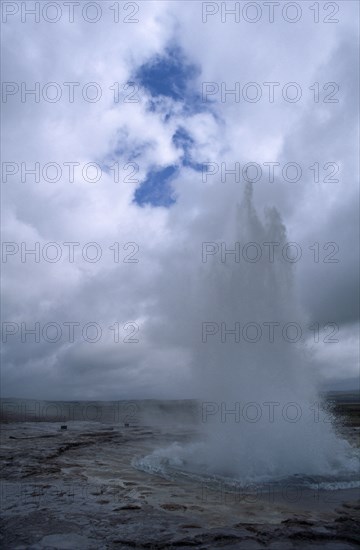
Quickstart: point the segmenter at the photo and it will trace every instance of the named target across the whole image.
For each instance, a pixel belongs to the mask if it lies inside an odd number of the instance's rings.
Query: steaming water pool
[[[339,468],[326,475],[313,475],[303,474],[283,475],[265,474],[245,472],[241,475],[235,475],[230,472],[219,471],[214,473],[209,467],[209,461],[202,463],[192,458],[204,452],[203,443],[196,443],[185,445],[181,445],[176,442],[167,447],[160,448],[145,456],[135,457],[132,461],[133,467],[141,471],[173,481],[186,481],[201,484],[209,490],[222,490],[230,493],[239,492],[243,494],[275,492],[287,491],[293,493],[303,490],[326,491],[333,491],[360,488],[359,465],[359,453],[352,448],[346,467]]]

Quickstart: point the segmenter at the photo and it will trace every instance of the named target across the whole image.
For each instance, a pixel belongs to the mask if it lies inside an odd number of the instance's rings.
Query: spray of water
[[[273,480],[294,476],[325,476],[330,478],[357,471],[358,464],[352,446],[337,434],[328,414],[322,411],[317,391],[316,376],[309,358],[304,352],[304,336],[297,341],[289,322],[305,328],[307,321],[296,300],[294,265],[283,255],[284,247],[288,241],[285,228],[276,209],[268,209],[262,223],[253,205],[252,187],[248,185],[237,211],[232,228],[233,242],[254,243],[261,246],[262,255],[253,262],[226,255],[222,262],[214,256],[205,264],[192,289],[197,305],[191,311],[192,334],[199,335],[199,327],[207,323],[206,338],[193,339],[194,372],[201,401],[201,426],[204,437],[197,443],[183,446],[178,444],[155,452],[148,460],[148,465],[165,461],[171,466],[205,474],[224,476],[247,482]],[[272,248],[274,256],[270,255],[270,243],[278,243]],[[257,248],[255,244],[250,251],[255,256]],[[287,338],[282,329],[288,326]]]

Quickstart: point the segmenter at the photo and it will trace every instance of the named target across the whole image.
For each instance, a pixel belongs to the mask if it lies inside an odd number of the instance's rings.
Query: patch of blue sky
[[[179,127],[173,136],[172,140],[175,146],[183,150],[182,161],[182,165],[186,167],[190,167],[196,171],[202,171],[202,164],[197,162],[193,160],[191,150],[194,144],[194,140],[189,134],[183,127]]]
[[[143,206],[147,204],[157,207],[169,207],[176,202],[173,189],[170,182],[175,178],[179,171],[179,166],[175,165],[170,165],[164,168],[154,168],[148,172],[146,179],[135,191],[134,200],[139,206]]]
[[[185,100],[189,93],[188,88],[189,81],[193,80],[199,73],[199,69],[193,64],[188,62],[181,51],[179,47],[172,47],[165,50],[165,55],[157,56],[139,68],[136,75],[136,78],[140,85],[148,90],[153,97],[162,96],[170,97],[177,101]]]
[[[134,80],[149,93],[150,97],[149,102],[149,109],[152,111],[157,111],[163,107],[161,100],[166,98],[181,104],[184,114],[188,115],[207,110],[207,106],[202,101],[201,94],[194,90],[194,82],[196,78],[201,72],[199,67],[187,60],[180,48],[176,46],[168,47],[163,55],[157,55],[139,68],[135,74]]]
[[[163,124],[166,124],[172,117],[181,115],[184,119],[200,112],[209,111],[209,105],[204,104],[195,82],[200,73],[200,68],[188,60],[180,48],[176,46],[166,48],[164,54],[156,56],[138,68],[133,79],[148,95],[147,109],[161,115]],[[179,126],[172,138],[173,144],[182,151],[180,162],[164,167],[155,167],[149,170],[145,179],[136,190],[134,196],[134,202],[140,206],[147,204],[156,207],[170,207],[175,203],[176,199],[172,185],[172,181],[179,173],[182,167],[187,167],[200,172],[204,169],[202,165],[193,159],[192,151],[194,144],[194,140],[183,126]],[[136,159],[139,155],[133,154],[129,160]]]

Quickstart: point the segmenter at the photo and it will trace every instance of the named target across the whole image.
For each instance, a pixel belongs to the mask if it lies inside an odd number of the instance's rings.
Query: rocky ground
[[[220,548],[250,550],[254,549],[288,550],[294,548],[308,549],[347,550],[358,548],[360,543],[360,508],[357,490],[328,491],[306,491],[296,495],[272,494],[248,495],[227,493],[192,481],[169,479],[137,470],[132,464],[133,457],[146,455],[159,444],[168,444],[174,441],[174,430],[153,427],[112,425],[96,422],[72,421],[67,423],[67,430],[61,430],[60,422],[10,422],[2,425],[2,549],[110,549],[147,548],[152,549],[191,548],[207,549]],[[176,441],[187,441],[191,436],[190,431],[177,428]]]

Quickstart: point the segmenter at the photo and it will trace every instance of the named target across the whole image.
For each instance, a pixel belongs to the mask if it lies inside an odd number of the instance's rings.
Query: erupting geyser
[[[312,370],[311,358],[304,350],[305,328],[310,324],[297,302],[294,281],[294,265],[282,254],[287,241],[286,230],[276,209],[266,210],[264,223],[260,221],[252,201],[252,187],[248,184],[241,204],[237,208],[231,243],[254,243],[264,250],[273,250],[273,256],[264,253],[254,261],[245,261],[234,254],[210,255],[195,283],[196,307],[189,306],[190,323],[199,336],[193,345],[194,369],[201,401],[201,424],[204,434],[200,441],[184,446],[177,444],[155,452],[144,460],[153,465],[179,468],[199,474],[223,476],[245,482],[258,482],[298,476],[319,476],[333,479],[356,472],[358,466],[353,447],[336,433],[328,414],[322,410],[317,390],[316,373]],[[302,336],[297,334],[298,326],[304,331]]]

